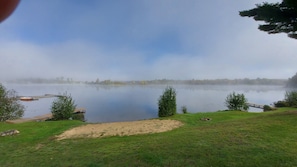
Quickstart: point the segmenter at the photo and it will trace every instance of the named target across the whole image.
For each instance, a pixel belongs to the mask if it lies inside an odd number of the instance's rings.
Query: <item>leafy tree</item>
[[[287,86],[290,87],[297,87],[297,72],[293,77],[288,79]]]
[[[1,83],[0,85],[0,122],[2,122],[8,120],[17,119],[23,116],[24,114],[25,107],[19,102],[16,91],[12,90],[6,90],[6,89]]]
[[[289,91],[291,92],[286,92],[285,95],[285,101],[288,105],[292,107],[296,107],[297,105],[297,91]]]
[[[245,94],[237,94],[234,92],[230,94],[226,97],[225,104],[228,108],[230,110],[240,110],[247,111],[249,107],[247,104],[247,100],[244,95]]]
[[[171,87],[167,87],[164,92],[162,96],[161,94],[159,101],[158,102],[159,106],[159,110],[158,113],[159,117],[164,117],[171,116],[175,114],[176,114],[176,93],[175,89]]]
[[[268,3],[266,2],[262,4],[257,4],[255,8],[248,10],[242,11],[241,10],[240,15],[244,17],[252,17],[257,21],[264,21],[265,23],[266,24],[259,25],[259,29],[263,31],[267,32],[270,34],[283,33],[287,33],[289,37],[297,39],[297,1],[295,0],[283,0],[282,3]]]
[[[75,103],[71,96],[66,93],[64,93],[64,94],[58,97],[58,99],[54,100],[51,107],[51,110],[53,117],[54,120],[65,120],[71,118],[74,111],[76,107]]]

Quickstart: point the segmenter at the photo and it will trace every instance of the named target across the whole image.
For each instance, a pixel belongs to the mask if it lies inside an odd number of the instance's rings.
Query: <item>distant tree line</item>
[[[105,80],[99,81],[101,80],[97,79],[94,81],[75,81],[71,78],[58,77],[54,79],[52,79],[32,78],[24,79],[19,79],[8,82],[26,84],[34,83],[47,84],[74,84],[81,83],[99,85],[165,85],[176,84],[197,85],[284,85],[291,84],[291,82],[287,84],[288,80],[284,79],[271,79],[263,78],[251,79],[247,78],[241,79],[208,79],[200,80],[196,79],[188,80],[183,80],[163,79],[147,80],[143,80],[121,81]],[[297,75],[296,78],[293,78],[297,80]]]
[[[85,82],[88,84],[109,85],[170,85],[174,84],[197,85],[281,85],[285,86],[287,84],[287,80],[285,79],[269,79],[263,78],[251,79],[246,78],[242,79],[218,79],[210,80],[212,79],[200,80],[195,79],[189,80],[182,80],[162,79],[151,80],[133,81],[120,81],[104,80],[99,82],[98,80],[91,82]]]
[[[8,81],[9,83],[13,83],[28,84],[32,83],[43,84],[62,84],[77,83],[81,83],[81,81],[75,81],[71,78],[59,77],[51,79],[39,78],[24,78],[16,79]]]
[[[282,79],[271,79],[261,78],[253,79],[246,78],[242,79],[224,79],[206,80],[192,80],[186,81],[186,83],[191,84],[201,84],[201,85],[205,84],[210,85],[285,85],[287,81],[288,80]]]

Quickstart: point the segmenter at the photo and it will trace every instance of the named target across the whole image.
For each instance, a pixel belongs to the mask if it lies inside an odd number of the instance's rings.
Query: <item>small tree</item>
[[[293,107],[297,107],[297,91],[289,91],[291,92],[286,92],[285,95],[285,101],[289,106]]]
[[[171,87],[167,87],[164,92],[163,95],[160,96],[158,103],[159,107],[159,111],[158,112],[159,117],[164,117],[171,116],[175,114],[176,114],[176,93],[175,89]]]
[[[229,110],[240,110],[247,111],[249,107],[247,104],[247,100],[244,95],[245,94],[235,94],[235,92],[234,92],[230,94],[229,94],[226,99],[225,101],[225,105],[227,106]]]
[[[188,113],[187,108],[186,106],[182,106],[181,109],[184,114]]]
[[[58,97],[58,99],[54,100],[51,107],[51,110],[53,117],[54,120],[65,120],[71,118],[74,111],[76,107],[75,103],[71,96],[66,93],[64,93],[64,94]]]
[[[1,83],[0,86],[0,122],[1,122],[12,119],[17,119],[23,116],[25,108],[18,100],[16,91],[12,90],[6,90],[6,89]]]

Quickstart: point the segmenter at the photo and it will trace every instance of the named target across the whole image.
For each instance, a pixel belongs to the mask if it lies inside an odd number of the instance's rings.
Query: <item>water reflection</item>
[[[17,91],[19,95],[28,96],[50,94],[61,94],[67,91],[74,99],[78,107],[86,108],[85,118],[87,122],[104,122],[127,121],[154,118],[158,117],[158,100],[167,85],[130,86],[107,86],[81,85],[54,85],[44,84],[22,85],[14,85],[4,85],[8,89],[13,89]],[[244,93],[249,102],[261,104],[271,104],[276,101],[281,100],[284,98],[285,89],[280,86],[233,86],[195,85],[173,85],[177,92],[177,109],[181,114],[181,107],[186,106],[189,112],[211,112],[226,109],[224,102],[227,95],[234,91],[237,93]],[[21,102],[26,106],[25,117],[30,117],[45,114],[50,112],[51,103],[55,98],[50,98],[46,99],[41,99],[37,101],[29,102]],[[258,111],[257,109],[251,108],[252,111]]]

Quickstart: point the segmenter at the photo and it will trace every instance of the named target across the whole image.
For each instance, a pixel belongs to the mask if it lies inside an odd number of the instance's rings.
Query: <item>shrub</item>
[[[188,113],[187,108],[186,106],[182,106],[181,108],[183,113],[185,114]]]
[[[235,94],[235,92],[234,92],[230,94],[229,94],[226,99],[225,101],[225,105],[227,106],[229,110],[240,110],[247,111],[249,107],[247,104],[247,100],[244,95],[245,94]]]
[[[289,105],[287,102],[283,101],[278,101],[274,103],[274,106],[277,107],[288,107]]]
[[[72,118],[73,120],[77,120],[85,122],[86,121],[85,116],[85,114],[83,113],[75,113],[77,114],[72,114]]]
[[[285,102],[291,107],[296,107],[297,105],[297,91],[292,91],[288,92],[288,90],[285,94]]]
[[[2,122],[8,120],[17,119],[23,116],[24,114],[25,107],[19,102],[16,91],[12,90],[6,90],[6,89],[1,83],[0,85],[0,122]]]
[[[163,95],[160,96],[158,103],[158,109],[159,109],[158,113],[159,117],[162,117],[171,116],[175,114],[176,114],[176,93],[175,89],[171,87],[167,87],[164,92]]]
[[[263,108],[264,113],[266,111],[271,111],[276,109],[268,105],[264,105]]]
[[[54,100],[51,107],[51,111],[53,116],[53,120],[65,120],[71,118],[74,111],[76,107],[75,103],[71,96],[66,93],[62,94],[64,95],[58,97],[58,99]]]

